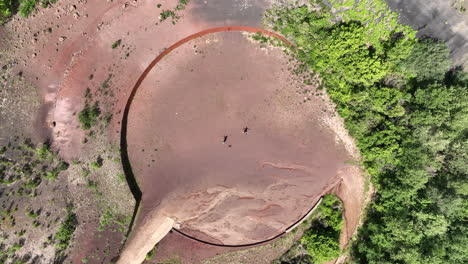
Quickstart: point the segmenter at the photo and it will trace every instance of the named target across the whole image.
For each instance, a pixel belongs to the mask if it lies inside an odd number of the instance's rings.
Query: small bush
[[[83,110],[79,113],[79,120],[82,128],[86,130],[88,130],[97,123],[98,118],[101,113],[98,103],[96,103],[91,107],[87,104],[85,104],[85,106]]]
[[[122,40],[120,39],[116,41],[112,44],[112,49],[115,49],[121,45]]]
[[[98,169],[102,167],[103,163],[103,159],[100,157],[98,157],[96,161],[91,162],[90,167],[94,169]]]
[[[117,175],[120,180],[120,181],[124,182],[126,179],[125,175],[122,173],[120,173]]]
[[[103,231],[104,229],[112,224],[113,217],[113,213],[111,209],[109,208],[108,207],[103,215],[101,215],[98,227],[98,231]]]
[[[59,172],[57,170],[54,170],[46,172],[46,176],[45,174],[46,179],[50,180],[54,180],[58,178]]]
[[[26,213],[27,216],[33,219],[36,219],[39,215],[38,213],[34,212],[34,210],[28,210]]]
[[[11,0],[0,0],[0,24],[1,24],[5,23],[7,19],[11,16],[13,7],[13,1]]]
[[[97,189],[97,183],[95,181],[89,180],[88,179],[87,187],[91,189]]]
[[[38,2],[37,0],[22,0],[19,7],[19,11],[20,15],[26,18],[27,17],[36,9],[36,6]]]
[[[65,250],[68,246],[71,239],[78,223],[76,217],[76,216],[73,212],[69,211],[66,217],[66,218],[61,225],[55,235],[54,238],[57,242],[55,245],[56,248],[60,250]]]
[[[69,164],[61,160],[57,166],[57,168],[55,168],[59,171],[63,171],[68,169],[69,168]]]
[[[169,18],[173,18],[173,19],[177,17],[176,13],[174,11],[170,10],[165,10],[160,13],[161,19],[161,21],[163,21]]]
[[[156,247],[154,248],[148,252],[145,258],[147,260],[151,260],[156,252]]]
[[[50,152],[49,147],[47,144],[43,144],[39,147],[35,149],[37,150],[35,152],[38,158],[38,159],[43,160],[47,159],[49,155],[53,154]]]

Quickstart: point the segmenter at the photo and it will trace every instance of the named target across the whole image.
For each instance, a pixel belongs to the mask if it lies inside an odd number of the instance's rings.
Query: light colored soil
[[[133,231],[129,241],[125,246],[125,248],[122,252],[118,261],[117,264],[139,264],[143,262],[147,254],[163,237],[167,235],[174,225],[175,221],[169,217],[163,216],[160,212],[154,211],[154,214],[146,218],[147,220],[146,222],[142,223]],[[138,238],[143,236],[147,239],[138,239]],[[149,229],[152,232],[148,232]]]

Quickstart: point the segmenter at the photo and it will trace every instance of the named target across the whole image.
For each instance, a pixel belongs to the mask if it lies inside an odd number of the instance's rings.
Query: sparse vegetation
[[[184,10],[186,6],[189,2],[189,0],[180,0],[174,9],[175,10],[163,10],[160,14],[160,20],[161,22],[166,20],[169,18],[173,19],[172,20],[172,22],[174,25],[181,16],[178,15],[178,12]],[[162,7],[160,6],[162,5],[158,5],[158,8]]]
[[[117,176],[120,181],[125,182],[126,178],[125,179],[125,174],[121,173],[120,172]]]
[[[59,172],[56,170],[50,170],[52,171],[47,171],[45,175],[46,179],[50,180],[54,180],[58,178]]]
[[[101,215],[98,227],[98,231],[102,231],[108,226],[112,223],[113,213],[111,209],[109,208],[107,208],[105,212]]]

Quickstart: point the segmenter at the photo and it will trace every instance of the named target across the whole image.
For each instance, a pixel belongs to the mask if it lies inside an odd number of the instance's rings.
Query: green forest
[[[362,156],[362,164],[371,176],[376,192],[368,209],[365,221],[351,247],[351,263],[373,263],[377,264],[394,263],[428,264],[468,263],[468,198],[468,74],[459,66],[453,65],[449,56],[450,51],[445,43],[431,38],[418,39],[414,30],[399,23],[397,14],[389,10],[385,2],[381,0],[329,0],[333,10],[319,0],[303,6],[274,7],[267,12],[266,21],[272,28],[297,44],[293,53],[303,68],[321,74],[327,92],[336,105],[337,111],[345,121],[346,128],[355,139]],[[315,257],[314,262],[320,263],[320,259]]]

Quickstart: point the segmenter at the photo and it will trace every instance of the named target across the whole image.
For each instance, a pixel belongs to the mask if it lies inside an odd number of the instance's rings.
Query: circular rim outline
[[[127,146],[127,134],[128,116],[132,102],[141,84],[155,65],[171,52],[182,45],[192,40],[209,34],[221,32],[239,32],[260,33],[280,40],[288,46],[294,48],[296,45],[279,34],[260,28],[241,26],[226,26],[207,29],[188,36],[178,41],[170,46],[158,55],[145,69],[138,79],[131,91],[124,108],[121,126],[121,137],[120,144],[122,165],[125,173],[127,182],[132,193],[136,201],[135,208],[127,236],[128,238],[130,233],[134,228],[135,221],[138,216],[141,202],[142,194],[132,170],[128,155]],[[173,227],[172,230],[173,230],[182,235],[195,241],[214,246],[227,247],[244,247],[253,246],[269,242],[287,233],[308,217],[321,201],[320,198],[307,212],[307,213],[296,221],[282,232],[270,238],[257,242],[252,243],[235,245],[214,243],[197,238],[183,232]]]

